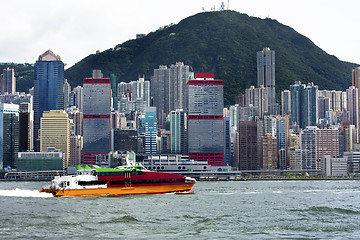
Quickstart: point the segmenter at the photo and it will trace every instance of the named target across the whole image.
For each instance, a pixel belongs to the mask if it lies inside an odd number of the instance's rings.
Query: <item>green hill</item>
[[[150,33],[143,38],[127,41],[101,53],[90,55],[65,71],[65,76],[73,87],[82,84],[82,79],[91,76],[92,69],[101,69],[107,78],[112,72],[117,75],[119,81],[126,82],[136,80],[139,74],[145,74],[148,79],[153,75],[153,70],[160,65],[170,65],[180,61],[190,66],[194,72],[214,72],[216,78],[224,80],[224,89],[225,105],[232,104],[235,96],[242,92],[251,85],[256,85],[256,53],[265,47],[269,47],[276,52],[276,83],[277,93],[288,88],[294,81],[313,82],[318,85],[320,89],[330,89],[345,90],[351,83],[351,70],[358,65],[341,61],[320,49],[307,38],[301,35],[291,28],[271,19],[262,19],[251,17],[234,11],[203,12],[189,17],[174,25]]]

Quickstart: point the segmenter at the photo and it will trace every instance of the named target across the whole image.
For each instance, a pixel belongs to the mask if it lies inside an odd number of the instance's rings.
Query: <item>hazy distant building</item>
[[[276,105],[275,96],[275,51],[270,50],[270,48],[263,48],[263,50],[257,52],[257,87],[263,86],[265,88],[267,100],[267,105],[265,111],[271,114],[276,114],[276,109],[277,109]]]
[[[291,113],[291,92],[289,90],[285,90],[281,92],[281,106],[282,110],[281,112],[282,116],[287,115]]]
[[[170,66],[170,68],[164,65],[160,65],[158,69],[154,69],[154,74],[151,81],[151,92],[154,103],[154,105],[157,109],[157,115],[159,126],[160,128],[164,128],[165,120],[168,114],[172,111],[179,109],[184,109],[184,111],[187,111],[187,89],[186,85],[189,79],[190,79],[189,66],[181,62],[177,62],[177,63]]]
[[[359,128],[360,123],[359,114],[359,107],[360,109],[359,102],[359,89],[354,86],[350,86],[346,91],[347,101],[347,110],[349,113],[349,114],[350,119],[349,120],[350,124],[355,125],[356,128]],[[357,132],[357,139],[359,135]]]
[[[14,69],[10,69],[9,67],[5,69],[3,69],[0,80],[1,80],[0,85],[0,91],[2,95],[6,93],[8,93],[14,95],[16,91],[16,80],[14,72]]]

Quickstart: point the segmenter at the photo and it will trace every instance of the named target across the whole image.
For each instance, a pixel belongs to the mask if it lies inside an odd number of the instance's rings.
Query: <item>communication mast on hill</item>
[[[224,2],[221,2],[221,9],[220,7],[221,11],[223,11],[225,10],[225,6]]]
[[[228,7],[227,5],[227,10],[231,9],[229,7],[229,0],[227,2]]]

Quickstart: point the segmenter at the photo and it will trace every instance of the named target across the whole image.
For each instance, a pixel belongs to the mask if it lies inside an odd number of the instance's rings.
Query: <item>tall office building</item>
[[[268,103],[267,92],[263,86],[256,88],[254,86],[250,86],[250,88],[246,89],[245,92],[245,106],[248,107],[253,106],[256,110],[257,115],[261,118],[263,117],[265,112],[267,112],[267,107]]]
[[[360,67],[358,67],[352,70],[352,86],[354,86],[359,89],[360,87]]]
[[[284,154],[285,154],[285,158],[280,158],[279,154],[279,169],[283,170],[288,168],[287,167],[290,165],[289,160],[289,156],[288,152],[289,148],[289,117],[288,115],[283,117],[277,116],[277,128],[276,126],[277,145],[279,153]]]
[[[111,130],[111,95],[110,78],[94,78],[95,76],[92,78],[87,78],[83,79],[83,164],[94,164],[97,162],[95,161],[104,162],[108,161],[107,156],[111,149],[111,138],[110,134]]]
[[[70,138],[70,153],[69,166],[75,166],[81,164],[82,160],[82,156],[81,156],[83,145],[83,137],[79,135],[71,135]]]
[[[277,138],[270,133],[265,134],[267,135],[261,137],[262,151],[263,160],[262,161],[262,167],[260,167],[264,170],[273,170],[278,169],[278,153],[277,142]]]
[[[290,86],[291,96],[291,123],[299,125],[303,129],[308,126],[316,126],[318,119],[318,87],[311,83],[306,86],[299,82],[295,82],[295,84]]]
[[[238,135],[235,150],[236,148],[235,156],[236,156],[234,165],[240,170],[257,170],[261,167],[258,161],[258,147],[257,126],[257,122],[253,121],[240,121],[238,128]]]
[[[339,157],[339,130],[336,128],[331,128],[323,129],[317,128],[316,131],[316,151],[317,165],[317,169],[320,169],[320,162],[324,155],[329,155],[332,157]]]
[[[281,107],[282,111],[281,112],[282,116],[289,115],[291,112],[291,92],[289,90],[285,90],[281,92]]]
[[[64,79],[63,91],[64,97],[63,95],[64,103],[64,109],[68,108],[70,105],[69,97],[71,92],[71,87],[67,80],[68,79]]]
[[[34,127],[35,149],[37,151],[39,151],[39,136],[38,131],[40,127],[40,119],[44,111],[56,110],[60,110],[64,108],[64,96],[63,92],[64,80],[64,64],[59,56],[49,50],[39,56],[39,57],[35,64],[34,94]]]
[[[17,157],[19,149],[19,105],[13,104],[8,104],[0,103],[0,143],[1,141],[0,148],[0,169],[9,168],[15,168],[16,166]]]
[[[32,108],[31,103],[25,102],[21,103],[20,102],[19,111],[19,151],[21,152],[25,152],[33,149],[33,112]]]
[[[156,111],[156,107],[147,107],[145,111],[145,153],[152,154],[157,153],[157,124]]]
[[[49,111],[44,111],[41,119],[40,136],[40,152],[47,152],[49,148],[53,148],[58,149],[62,151],[64,155],[63,162],[63,167],[64,169],[69,166],[70,154],[70,121],[67,113],[63,110],[51,110]]]
[[[346,108],[349,113],[350,120],[350,124],[355,125],[356,128],[359,128],[360,121],[359,117],[359,89],[354,86],[350,86],[346,91],[347,101],[347,108]],[[358,132],[357,135],[357,139],[359,135],[359,133]]]
[[[5,69],[3,69],[3,73],[1,76],[0,81],[1,79],[0,91],[3,96],[6,93],[14,95],[16,91],[16,80],[14,72],[14,69],[10,69],[9,67]]]
[[[158,121],[160,128],[164,128],[165,121],[168,114],[172,111],[178,109],[182,109],[187,110],[187,89],[186,85],[190,77],[189,66],[181,62],[177,62],[177,63],[170,66],[170,68],[164,65],[159,66],[159,68],[154,70],[154,74],[151,81],[151,93],[154,101],[154,105],[157,109],[157,115]]]
[[[224,143],[225,145],[224,132],[223,105],[223,80],[214,80],[214,74],[210,73],[196,73],[196,80],[188,80],[188,87],[189,100],[188,107],[188,138],[189,158],[195,160],[205,160],[212,165],[224,165]]]
[[[306,169],[315,170],[317,166],[316,143],[317,138],[316,137],[316,131],[317,127],[315,126],[307,126],[306,129],[303,129],[300,134],[300,145],[302,160],[302,170],[308,170]]]
[[[187,154],[187,116],[185,111],[181,109],[177,109],[176,111],[171,111],[170,118],[170,123],[171,145],[171,153],[176,153]]]
[[[275,51],[270,50],[270,48],[263,48],[263,50],[257,52],[257,81],[258,87],[263,86],[265,89],[267,93],[267,105],[265,111],[269,113],[270,114],[276,114],[276,109],[277,109],[276,105],[275,96]]]

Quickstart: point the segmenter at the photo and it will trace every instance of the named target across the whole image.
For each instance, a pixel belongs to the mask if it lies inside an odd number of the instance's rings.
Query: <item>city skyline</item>
[[[295,29],[299,33],[309,38],[318,46],[328,53],[336,56],[341,60],[360,64],[360,58],[356,52],[357,43],[360,39],[360,34],[353,34],[352,27],[360,18],[356,11],[360,6],[360,2],[353,0],[344,2],[330,1],[320,1],[312,2],[308,0],[297,3],[281,0],[274,2],[269,6],[265,0],[247,1],[227,1],[217,0],[192,2],[186,1],[170,3],[160,0],[148,2],[139,0],[130,2],[118,1],[107,1],[106,5],[94,2],[75,1],[77,2],[63,1],[58,4],[39,0],[39,4],[35,5],[26,1],[18,0],[4,5],[4,11],[0,19],[8,24],[4,31],[0,44],[7,47],[0,50],[0,62],[31,63],[38,53],[50,48],[60,54],[67,68],[98,50],[103,51],[130,39],[134,39],[136,34],[141,33],[148,34],[167,24],[176,23],[189,16],[205,11],[219,10],[222,2],[225,4],[224,8],[247,14],[255,17],[275,19],[281,23]],[[99,19],[93,16],[102,16]],[[305,12],[307,18],[303,17]]]

